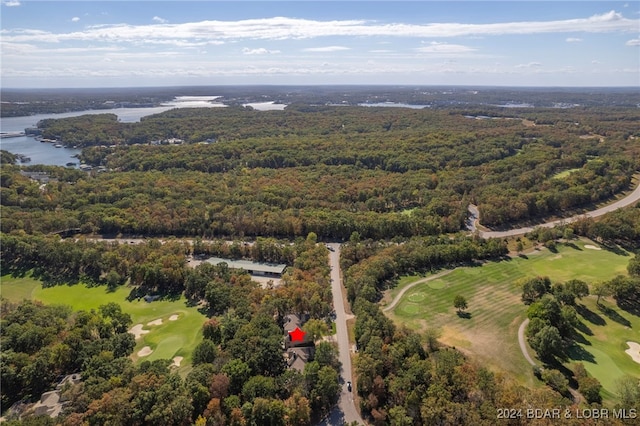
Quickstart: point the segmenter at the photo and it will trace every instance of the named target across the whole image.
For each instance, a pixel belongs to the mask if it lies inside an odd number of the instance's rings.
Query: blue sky
[[[1,0],[1,87],[99,87],[238,84],[384,84],[540,86],[640,86],[640,2],[590,1],[547,2],[501,1],[406,1],[325,1],[317,2],[233,1],[66,1]]]

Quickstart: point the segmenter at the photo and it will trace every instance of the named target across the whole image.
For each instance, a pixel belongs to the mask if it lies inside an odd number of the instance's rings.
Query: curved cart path
[[[388,306],[383,309],[383,312],[387,312],[393,309],[399,302],[405,293],[417,285],[426,282],[436,279],[449,274],[457,269],[457,268],[441,272],[437,274],[421,279],[408,285],[399,292]]]
[[[526,346],[524,333],[529,321],[528,317],[522,323],[519,328],[518,333],[518,339],[521,351],[528,362],[533,366],[537,365],[536,364],[529,354]]]

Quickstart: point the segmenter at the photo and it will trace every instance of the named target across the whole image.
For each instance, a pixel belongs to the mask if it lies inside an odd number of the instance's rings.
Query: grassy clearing
[[[572,173],[581,170],[581,168],[572,168],[574,169],[570,169],[559,172],[555,174],[550,178],[552,179],[562,179],[567,177]]]
[[[591,241],[582,240],[566,245],[559,244],[555,254],[545,249],[537,251],[506,261],[488,263],[482,266],[460,268],[435,280],[419,284],[407,291],[391,315],[393,319],[413,329],[437,328],[441,331],[442,341],[474,356],[484,363],[513,374],[525,384],[535,385],[536,381],[531,374],[531,368],[522,355],[517,340],[517,329],[526,316],[526,307],[521,301],[521,290],[517,284],[518,280],[539,275],[548,276],[555,282],[577,278],[590,283],[609,279],[619,274],[625,274],[629,256],[608,251],[587,249],[584,245],[598,245]],[[468,318],[457,316],[452,300],[458,294],[464,296],[468,304]],[[594,342],[594,348],[606,354],[612,352],[612,346],[597,347]],[[401,281],[403,288],[421,277],[407,277],[405,282]],[[628,357],[622,349],[621,354]]]
[[[47,288],[42,288],[41,282],[28,276],[17,278],[5,275],[1,279],[0,293],[2,297],[15,302],[25,299],[39,300],[46,304],[68,304],[75,310],[87,310],[96,309],[101,305],[111,302],[118,303],[126,313],[130,314],[134,325],[142,324],[144,330],[151,331],[138,339],[133,355],[134,359],[152,360],[165,358],[170,359],[176,356],[184,356],[179,370],[183,374],[191,369],[191,355],[194,349],[202,340],[201,327],[207,318],[194,307],[187,307],[183,297],[177,300],[161,300],[148,303],[143,300],[126,301],[130,288],[122,286],[111,292],[105,287],[87,287],[81,284],[70,286],[58,286]],[[149,356],[138,358],[136,354],[145,346],[149,346],[153,351]],[[163,320],[161,325],[147,325],[150,321]],[[168,319],[177,314],[178,319],[172,322]]]

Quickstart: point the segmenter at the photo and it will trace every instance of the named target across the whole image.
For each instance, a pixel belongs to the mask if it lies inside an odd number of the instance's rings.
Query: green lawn
[[[39,300],[47,304],[69,304],[75,310],[85,310],[96,309],[101,305],[111,302],[116,302],[122,307],[123,311],[131,315],[134,325],[142,323],[143,329],[151,331],[139,338],[132,358],[152,360],[165,358],[170,359],[176,356],[184,357],[179,370],[182,374],[190,371],[191,355],[194,349],[202,339],[201,326],[207,318],[194,307],[187,307],[183,297],[176,301],[161,300],[148,303],[143,300],[126,301],[131,289],[123,286],[110,293],[105,286],[87,287],[81,284],[69,286],[62,285],[48,288],[42,288],[41,282],[30,277],[16,278],[4,274],[0,283],[0,296],[14,302],[26,299]],[[136,354],[145,346],[149,346],[153,351],[149,356],[139,358]],[[159,319],[163,320],[161,325],[146,325],[148,323]],[[177,314],[178,319],[173,321],[168,319]]]
[[[507,261],[491,262],[479,267],[464,267],[431,281],[419,284],[409,290],[391,313],[391,317],[413,329],[438,328],[442,334],[442,341],[478,358],[483,362],[513,374],[526,384],[535,385],[536,381],[531,372],[531,368],[522,355],[517,340],[518,327],[526,317],[526,306],[520,301],[521,291],[517,283],[520,279],[537,275],[548,276],[555,282],[577,278],[590,283],[610,279],[619,274],[626,274],[626,267],[630,257],[626,254],[617,254],[611,251],[587,249],[585,245],[598,245],[588,240],[579,240],[570,246],[559,244],[557,254],[546,250],[534,251]],[[458,293],[467,299],[469,318],[457,316],[452,300]],[[606,355],[616,351],[628,358],[624,352],[617,349],[617,343],[602,344],[594,342],[592,347]],[[637,331],[620,329],[621,338],[638,341]],[[401,279],[399,287],[405,287],[421,277],[412,276]],[[598,379],[607,375],[598,370],[598,366],[586,366]],[[623,372],[634,366],[628,363],[625,368],[620,367]],[[594,354],[597,360],[604,359],[600,353]],[[619,358],[611,357],[619,366]],[[607,383],[606,387],[609,391],[612,387]],[[611,327],[608,320],[607,333]],[[606,378],[600,382],[607,382]]]
[[[572,359],[583,363],[588,372],[602,383],[604,390],[603,396],[611,398],[615,394],[616,382],[619,378],[625,375],[640,377],[640,364],[634,362],[630,356],[624,352],[630,347],[625,342],[630,341],[640,343],[640,317],[631,314],[617,307],[613,299],[607,299],[600,302],[604,307],[613,311],[606,311],[597,306],[595,296],[591,296],[582,301],[585,308],[589,310],[588,315],[581,318],[583,323],[588,327],[592,335],[581,333],[588,343],[581,343],[580,347],[590,355],[582,356],[574,350],[570,352]]]

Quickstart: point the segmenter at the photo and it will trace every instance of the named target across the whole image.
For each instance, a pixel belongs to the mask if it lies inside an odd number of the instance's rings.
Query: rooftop
[[[252,274],[257,273],[282,274],[288,265],[282,264],[263,263],[244,260],[233,260],[215,257],[204,260],[207,262],[216,265],[220,263],[226,263],[229,268],[245,270]]]

